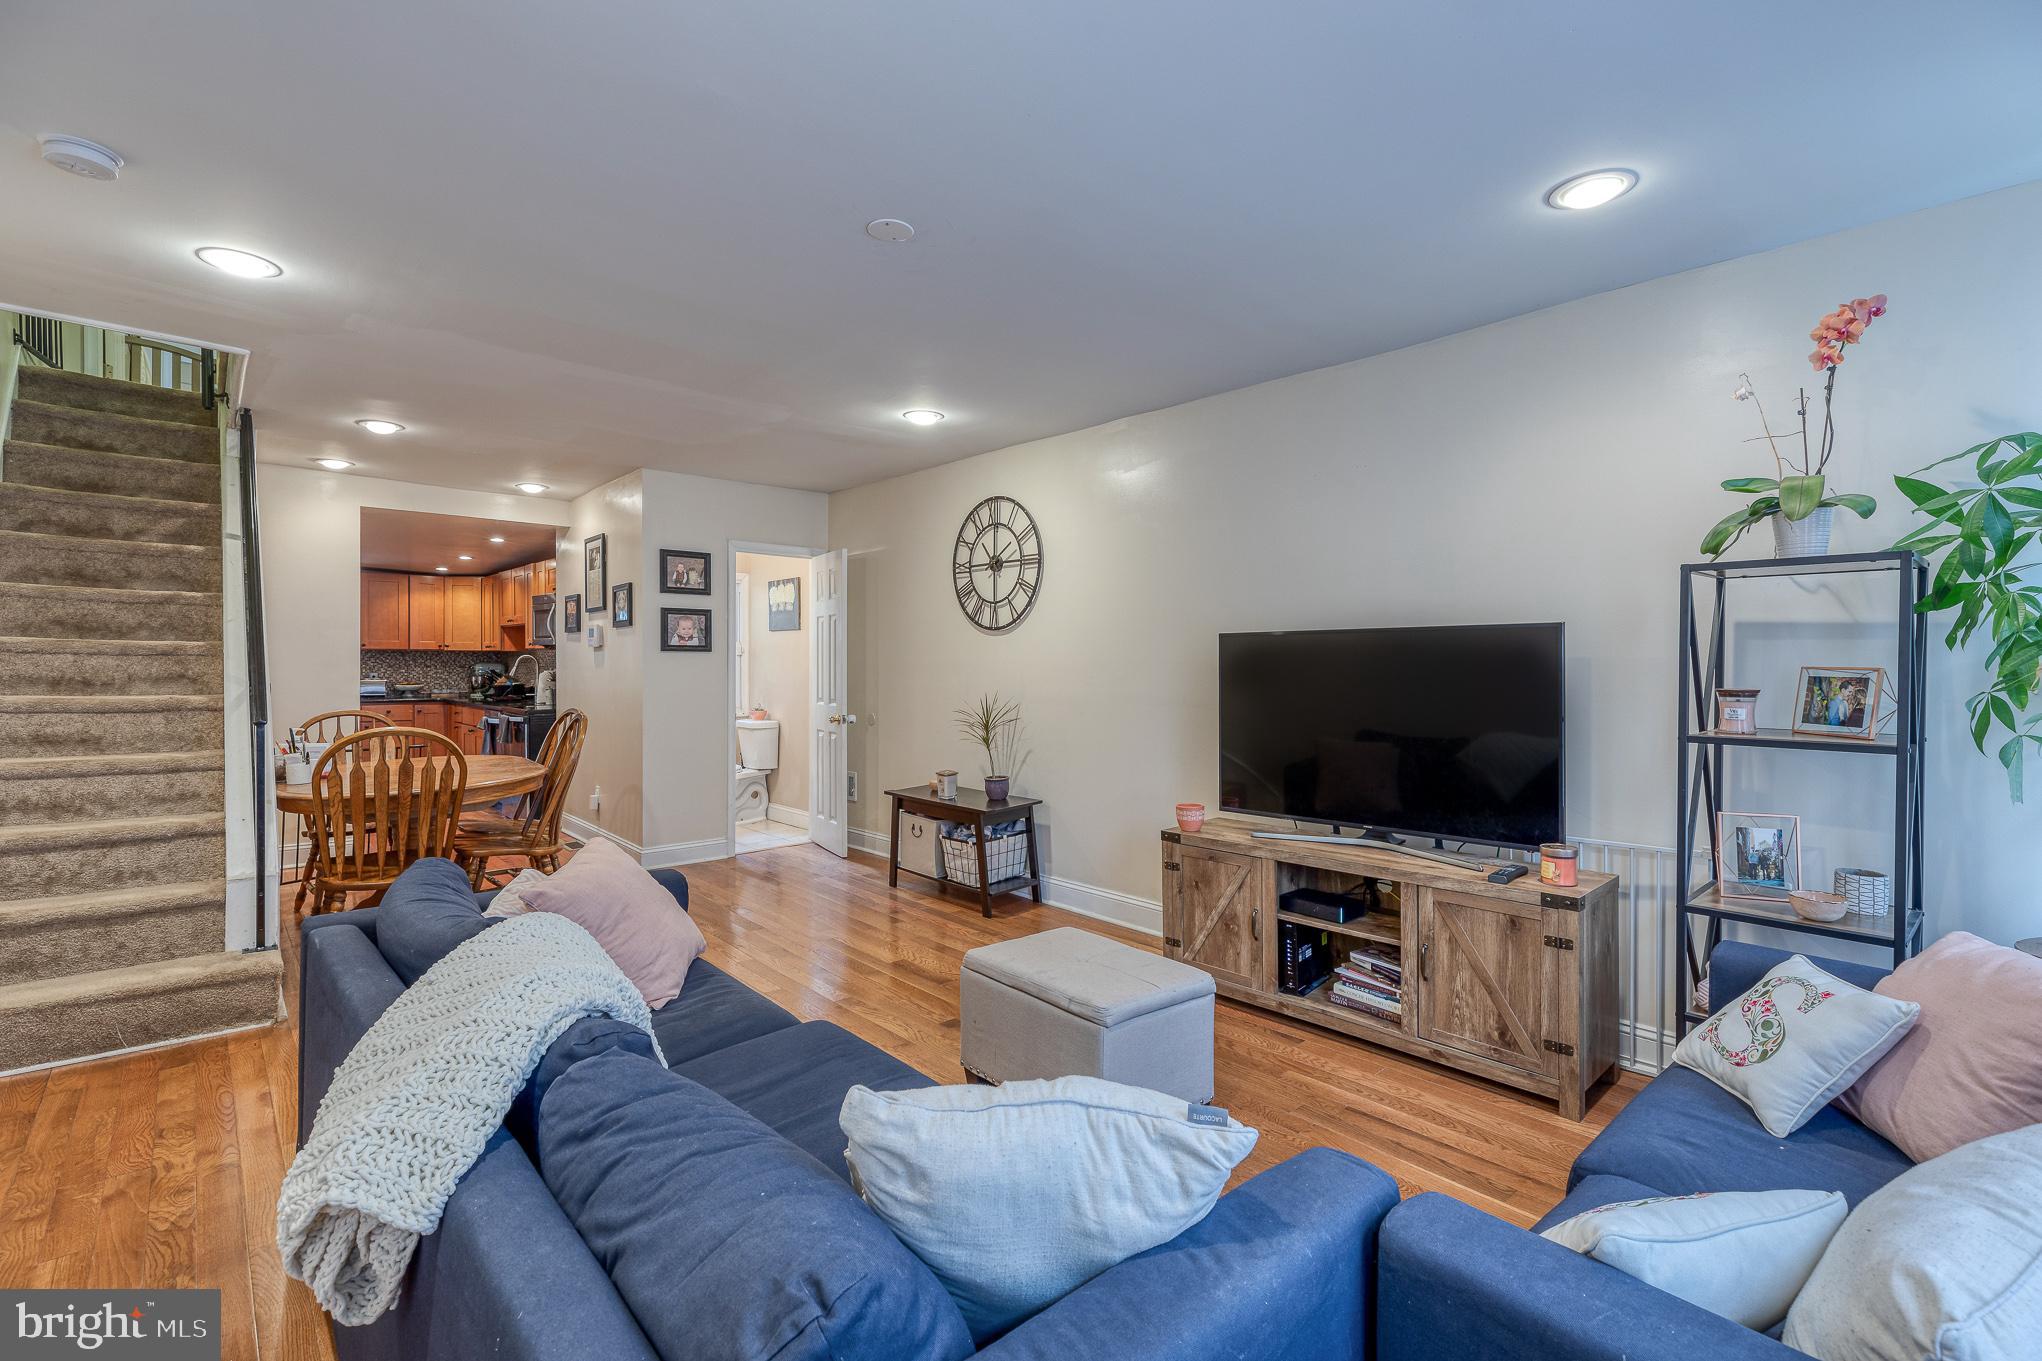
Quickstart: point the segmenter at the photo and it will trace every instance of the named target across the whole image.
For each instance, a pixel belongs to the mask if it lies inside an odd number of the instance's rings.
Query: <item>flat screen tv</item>
[[[1461,842],[1528,848],[1563,836],[1564,625],[1550,624],[1411,627],[1222,634],[1219,638],[1220,806],[1229,811]]]

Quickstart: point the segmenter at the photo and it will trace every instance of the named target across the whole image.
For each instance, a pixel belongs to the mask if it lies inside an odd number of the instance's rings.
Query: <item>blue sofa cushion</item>
[[[1664,1198],[1668,1193],[1619,1176],[1598,1174],[1583,1178],[1567,1195],[1533,1226],[1531,1232],[1538,1233],[1587,1211],[1627,1201]]]
[[[1711,951],[1708,970],[1709,990],[1712,1011],[1721,1009],[1756,985],[1764,974],[1791,957],[1789,952],[1742,942],[1722,941]],[[1866,990],[1872,990],[1890,971],[1875,966],[1808,956],[1813,963],[1836,977]]]
[[[378,909],[375,944],[403,983],[408,988],[457,945],[495,924],[498,919],[483,917],[466,873],[447,858],[422,859],[405,870],[385,892]]]
[[[880,1092],[937,1086],[933,1080],[830,1022],[816,1021],[777,1031],[676,1066],[674,1070],[716,1092],[810,1154],[848,1185],[849,1173],[844,1154],[847,1142],[838,1121],[845,1095],[852,1086],[863,1085]]]
[[[688,969],[680,995],[652,1013],[653,1030],[669,1065],[676,1067],[695,1058],[798,1023],[793,1015],[700,957]]]
[[[706,1088],[637,1055],[612,1050],[578,1062],[553,1082],[539,1108],[538,1156],[545,1182],[662,1357],[702,1356],[763,1361],[890,1361],[905,1357],[952,1361],[974,1351],[962,1317],[941,1284],[844,1185],[763,1124]]]
[[[620,1050],[653,1060],[655,1053],[651,1037],[637,1026],[605,1016],[585,1016],[572,1023],[546,1050],[527,1082],[514,1099],[505,1117],[505,1126],[527,1152],[536,1154],[538,1106],[554,1081],[580,1060],[612,1050]]]
[[[1853,1206],[1913,1164],[1892,1144],[1830,1105],[1785,1140],[1768,1133],[1743,1103],[1697,1072],[1675,1066],[1664,1071],[1641,1090],[1577,1159],[1570,1175],[1570,1189],[1595,1174],[1614,1175],[1674,1195],[1711,1191],[1800,1189],[1840,1191]]]

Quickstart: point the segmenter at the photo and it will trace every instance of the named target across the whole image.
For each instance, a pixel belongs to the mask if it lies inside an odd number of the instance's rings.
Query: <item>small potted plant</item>
[[[1833,395],[1836,376],[1848,346],[1859,342],[1870,323],[1887,311],[1885,294],[1851,300],[1820,319],[1810,336],[1817,344],[1808,359],[1815,371],[1825,374],[1823,424],[1818,440],[1810,446],[1806,389],[1797,394],[1798,432],[1802,456],[1798,463],[1781,453],[1749,375],[1742,374],[1733,398],[1755,404],[1763,434],[1775,458],[1776,477],[1740,477],[1722,481],[1724,490],[1756,497],[1743,508],[1719,521],[1701,543],[1701,552],[1712,558],[1720,557],[1749,529],[1767,519],[1773,523],[1776,557],[1817,556],[1828,552],[1834,507],[1844,507],[1867,519],[1877,508],[1869,495],[1828,493],[1825,473],[1834,449]]]
[[[982,697],[976,704],[953,712],[957,727],[967,740],[984,751],[986,764],[985,793],[990,802],[1003,802],[1008,797],[1011,780],[1025,759],[1018,751],[1021,729],[1019,702],[1004,702],[995,694]]]

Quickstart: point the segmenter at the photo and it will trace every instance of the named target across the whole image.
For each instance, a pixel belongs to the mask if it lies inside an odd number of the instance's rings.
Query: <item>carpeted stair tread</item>
[[[225,834],[225,818],[223,813],[201,813],[48,824],[34,824],[0,828],[0,858],[27,848],[77,848]]]
[[[156,589],[218,591],[222,582],[221,552],[218,545],[152,543],[0,529],[0,581],[38,584],[123,587],[145,584]]]
[[[222,710],[223,700],[218,694],[56,695],[0,696],[0,714],[33,714],[56,712],[107,715],[135,712],[139,713],[208,712]]]
[[[220,642],[185,641],[0,637],[0,696],[85,696],[195,695],[221,691],[225,666]]]
[[[197,503],[217,503],[221,496],[219,465],[204,464],[8,439],[4,451],[5,478],[9,484],[125,494],[144,489],[154,498]]]
[[[0,530],[156,543],[218,546],[221,540],[221,510],[219,506],[146,497],[27,486],[0,482]]]
[[[89,775],[118,773],[133,777],[159,773],[224,769],[224,752],[174,751],[170,752],[88,757],[0,757],[0,781],[73,778]]]
[[[0,987],[0,1071],[121,1050],[274,1021],[279,1013],[280,960],[276,952],[219,951],[181,958],[136,964]]]
[[[222,437],[217,428],[90,410],[16,398],[8,431],[10,438],[33,443],[126,454],[144,458],[218,464]]]
[[[108,958],[136,964],[203,955],[221,949],[227,881],[214,879],[0,902],[0,987],[75,973],[80,964]]]
[[[206,409],[198,393],[161,388],[147,384],[63,370],[24,366],[19,372],[18,393],[22,400],[213,428],[217,423],[218,411]]]
[[[17,637],[41,637],[205,641],[218,640],[221,626],[221,597],[218,593],[130,589],[0,582],[0,634]]]
[[[178,750],[221,750],[224,742],[224,707],[219,693],[207,694],[0,694],[0,749],[19,757],[139,754]]]
[[[85,756],[71,755],[0,758],[0,826],[40,825],[173,814],[221,813],[226,807],[224,752],[210,750]]]
[[[225,875],[225,816],[221,812],[0,826],[0,900],[20,900],[98,891],[112,884],[139,886],[217,877]]]

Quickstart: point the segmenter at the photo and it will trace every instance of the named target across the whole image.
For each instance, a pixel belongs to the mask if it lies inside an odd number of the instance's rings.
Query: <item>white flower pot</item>
[[[1775,539],[1775,558],[1788,558],[1826,555],[1829,551],[1834,508],[1825,506],[1818,508],[1802,520],[1792,521],[1777,513],[1770,517]]]

